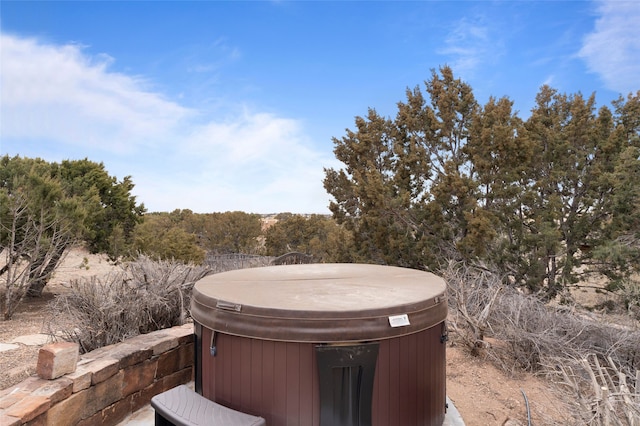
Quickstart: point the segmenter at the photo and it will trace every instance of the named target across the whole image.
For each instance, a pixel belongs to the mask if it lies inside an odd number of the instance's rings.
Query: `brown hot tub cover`
[[[309,264],[266,267],[238,270],[208,276],[196,283],[192,297],[191,308],[194,320],[212,330],[232,335],[269,340],[295,342],[357,342],[386,339],[420,332],[444,321],[447,315],[444,280],[431,273],[405,268],[363,264]]]

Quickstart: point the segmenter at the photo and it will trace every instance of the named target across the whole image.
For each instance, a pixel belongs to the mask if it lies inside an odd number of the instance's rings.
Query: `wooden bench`
[[[171,425],[180,426],[267,426],[263,418],[239,412],[209,400],[195,392],[185,385],[181,385],[153,397],[150,403],[155,410],[155,426],[167,426]]]

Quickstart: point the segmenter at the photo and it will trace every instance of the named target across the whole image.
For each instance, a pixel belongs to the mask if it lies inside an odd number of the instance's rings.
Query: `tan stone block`
[[[0,413],[0,425],[7,426],[18,426],[21,424],[21,420],[17,417],[9,416],[1,412]]]
[[[18,388],[20,387],[15,385],[4,389],[0,390],[0,399],[15,391],[16,388]]]
[[[102,425],[102,412],[98,412],[86,419],[81,420],[74,425],[75,426],[87,426]]]
[[[47,417],[47,425],[51,426],[68,425],[74,425],[81,420],[84,412],[84,408],[87,404],[87,399],[89,395],[88,389],[73,394],[68,398],[54,405],[48,410]]]
[[[157,395],[164,391],[163,386],[164,385],[162,381],[157,381],[149,386],[133,394],[132,395],[132,405],[131,409],[133,413],[149,403],[153,397],[153,396]]]
[[[122,398],[123,381],[124,375],[123,371],[119,371],[117,374],[94,386],[83,392],[88,392],[87,403],[86,403],[82,417],[84,419],[93,415]]]
[[[163,385],[163,391],[169,390],[182,384],[188,383],[193,379],[193,375],[192,368],[190,367],[167,376],[162,379]]]
[[[65,374],[75,371],[79,356],[79,344],[70,342],[59,342],[46,345],[41,348],[39,352],[36,370],[38,376],[44,379],[54,379],[60,377]]]
[[[51,405],[50,401],[47,397],[30,395],[10,406],[5,412],[6,415],[19,418],[24,423],[25,423],[35,418],[48,410]]]
[[[161,331],[138,335],[130,338],[126,340],[127,344],[134,345],[142,349],[149,350],[153,350],[153,348],[161,338],[163,336],[167,334],[162,329]]]
[[[73,384],[72,392],[75,393],[88,388],[91,386],[92,375],[92,371],[86,368],[85,365],[79,365],[74,373],[68,374],[64,377],[72,380]]]
[[[153,349],[141,347],[134,344],[130,344],[125,342],[92,351],[91,355],[97,359],[100,358],[119,359],[119,368],[122,369],[141,362],[150,358],[153,354]]]
[[[126,340],[126,343],[154,350],[152,354],[157,355],[166,352],[181,345],[190,343],[194,341],[194,335],[193,324],[186,324],[182,326],[177,326],[134,337]]]
[[[195,338],[194,331],[194,326],[192,323],[188,323],[181,326],[176,326],[169,329],[168,328],[168,332],[173,336],[177,337],[179,345],[188,344],[194,342]]]
[[[156,341],[152,349],[154,355],[159,355],[166,352],[171,350],[177,347],[179,343],[177,338],[171,335],[167,331],[161,335],[158,335],[159,338]]]
[[[102,410],[102,414],[103,424],[117,424],[124,420],[128,415],[132,413],[132,397],[128,396]]]
[[[178,368],[183,369],[187,367],[192,366],[194,362],[194,356],[195,346],[192,342],[187,344],[179,345],[179,361]]]
[[[158,360],[158,366],[156,372],[156,379],[160,379],[166,376],[168,376],[180,370],[179,366],[180,362],[180,353],[179,348],[176,348],[164,353],[159,355]]]
[[[102,425],[102,413],[98,412],[86,419],[83,419],[77,422],[74,426],[87,426]]]
[[[91,383],[95,385],[106,380],[116,374],[119,370],[119,360],[115,359],[107,358],[103,358],[99,359],[96,359],[83,365],[84,368],[92,373],[91,379]]]
[[[194,345],[192,344],[183,344],[174,349],[159,355],[158,358],[158,369],[156,373],[156,380],[193,365],[194,349]]]
[[[10,393],[0,398],[0,409],[5,409],[9,407],[28,396],[31,392],[17,388]]]
[[[48,397],[52,405],[62,400],[67,398],[72,394],[73,386],[73,381],[64,377],[51,381],[47,381],[45,385],[32,392],[32,395]]]
[[[47,422],[47,420],[48,412],[46,412],[29,421],[24,424],[24,426],[46,426]]]
[[[31,376],[18,384],[14,386],[21,391],[27,392],[31,392],[49,384],[49,380],[42,379],[36,376]]]
[[[148,386],[154,382],[157,366],[157,360],[147,360],[147,361],[130,367],[124,370],[124,380],[123,395],[127,396]]]

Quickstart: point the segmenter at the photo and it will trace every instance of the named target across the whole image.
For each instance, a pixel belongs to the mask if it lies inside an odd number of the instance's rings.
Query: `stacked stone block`
[[[81,356],[74,371],[53,379],[45,379],[35,376],[0,392],[0,424],[4,426],[37,425],[115,425],[132,413],[146,405],[155,395],[182,384],[187,383],[193,379],[194,336],[192,324],[185,325],[134,337],[124,342],[95,350]],[[53,377],[53,368],[38,367],[38,375],[45,377]],[[51,358],[59,347],[42,356]]]
[[[36,372],[39,377],[50,380],[55,379],[69,373],[73,373],[77,366],[79,351],[79,346],[77,343],[65,342],[61,342],[48,345],[40,349],[37,364]]]

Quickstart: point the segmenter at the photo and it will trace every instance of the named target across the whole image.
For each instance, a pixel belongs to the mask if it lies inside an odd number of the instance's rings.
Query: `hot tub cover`
[[[192,294],[191,313],[195,321],[212,330],[233,335],[259,339],[296,342],[356,342],[386,339],[419,332],[444,321],[447,315],[446,286],[442,278],[427,272],[397,267],[363,264],[304,264],[244,269],[210,275],[197,282]]]

